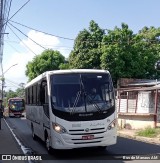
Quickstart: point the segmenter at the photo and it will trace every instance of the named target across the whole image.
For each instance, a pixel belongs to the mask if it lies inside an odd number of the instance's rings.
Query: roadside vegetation
[[[14,97],[24,98],[25,97],[24,84],[25,83],[21,83],[19,86],[19,88],[18,88],[14,91],[10,89],[11,90],[5,91],[4,92],[4,96],[3,103],[4,107],[8,107],[8,102],[7,102],[9,98],[16,98]],[[1,95],[1,91],[0,89],[0,93]]]
[[[149,137],[150,138],[156,137],[160,136],[160,128],[154,128],[148,127],[143,130],[137,132],[137,136]]]
[[[64,56],[59,52],[52,49],[45,50],[40,54],[34,57],[32,61],[28,62],[26,66],[26,75],[30,81],[42,73],[46,71],[64,69],[105,69],[109,70],[112,76],[115,87],[119,78],[127,78],[150,79],[156,79],[160,78],[160,71],[155,71],[154,64],[159,60],[160,52],[160,28],[153,27],[144,27],[135,34],[132,29],[130,29],[128,25],[123,22],[120,27],[116,27],[112,29],[109,29],[106,27],[101,28],[94,20],[90,20],[89,27],[82,30],[78,33],[74,41],[73,49],[70,53],[68,58],[64,58]]]

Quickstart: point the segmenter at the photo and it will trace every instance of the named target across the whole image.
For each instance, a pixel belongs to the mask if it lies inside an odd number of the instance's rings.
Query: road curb
[[[119,137],[123,137],[135,140],[143,142],[152,144],[156,145],[160,145],[160,138],[149,138],[137,136],[133,135],[135,136],[131,135],[128,135],[123,133],[118,132],[117,134]]]

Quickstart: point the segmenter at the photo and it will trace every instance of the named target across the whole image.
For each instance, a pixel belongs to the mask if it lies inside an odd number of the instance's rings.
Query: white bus
[[[38,136],[40,138],[45,141],[48,152],[52,149],[69,149],[87,147],[101,147],[105,149],[106,147],[111,145],[116,144],[117,139],[116,122],[117,115],[116,115],[114,91],[111,77],[109,72],[105,70],[79,69],[74,69],[70,70],[63,70],[49,71],[42,74],[37,77],[27,84],[25,88],[26,98],[26,117],[30,127],[31,127],[33,140]],[[94,91],[99,97],[94,99],[92,94]]]

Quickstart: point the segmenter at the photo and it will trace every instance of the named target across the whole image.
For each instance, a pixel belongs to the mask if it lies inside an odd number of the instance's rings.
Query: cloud
[[[37,54],[40,54],[43,50],[53,48],[54,46],[58,46],[60,43],[59,39],[56,37],[47,35],[43,33],[34,31],[35,30],[31,30],[28,34],[28,37],[30,37],[25,40],[24,40],[20,43],[23,47],[24,45],[24,44],[31,49],[32,49],[33,52]],[[36,42],[31,41],[33,40]]]
[[[25,76],[26,64],[34,58],[35,54],[40,54],[46,49],[51,49],[60,51],[62,55],[63,55],[67,58],[69,55],[70,50],[62,47],[62,43],[60,41],[57,37],[47,35],[43,33],[34,31],[35,30],[31,30],[30,32],[29,30],[28,36],[29,38],[24,39],[20,42],[20,46],[24,48],[25,49],[24,52],[20,53],[21,52],[17,52],[4,56],[4,60],[3,65],[4,73],[9,67],[9,70],[4,74],[6,79],[6,85],[8,85],[7,79],[14,82],[18,84],[24,82],[22,83],[27,83],[27,77]],[[32,40],[33,40],[39,44],[39,45],[33,42]],[[15,64],[18,64],[14,66],[11,66]],[[40,45],[44,46],[43,47],[39,46]],[[12,83],[8,84],[11,85],[11,84]],[[28,48],[25,47],[27,46]],[[27,52],[26,50],[27,48]]]

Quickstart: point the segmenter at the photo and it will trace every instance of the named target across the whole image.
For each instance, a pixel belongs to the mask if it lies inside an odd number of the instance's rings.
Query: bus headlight
[[[66,133],[67,133],[67,130],[63,127],[60,125],[56,123],[53,123],[52,121],[52,126],[55,131],[61,134]]]
[[[117,123],[117,120],[116,119],[110,123],[108,127],[108,130],[110,130],[116,127]]]

